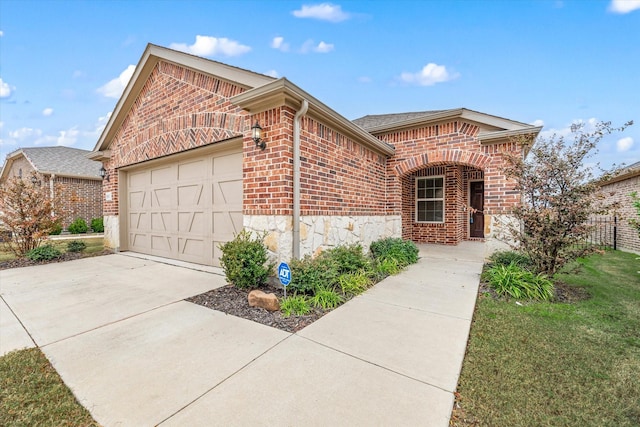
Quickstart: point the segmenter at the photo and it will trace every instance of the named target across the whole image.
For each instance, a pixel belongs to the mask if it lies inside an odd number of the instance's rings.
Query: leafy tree
[[[505,224],[507,234],[514,246],[526,253],[531,259],[537,272],[552,275],[567,262],[585,254],[589,249],[583,244],[594,228],[586,223],[591,216],[606,214],[612,206],[606,203],[600,193],[600,184],[613,176],[615,172],[605,173],[599,181],[595,179],[593,170],[601,170],[598,164],[586,166],[585,161],[597,153],[597,145],[603,137],[614,132],[621,131],[634,122],[629,122],[619,128],[612,127],[609,121],[595,124],[595,131],[586,131],[582,122],[571,126],[572,138],[555,135],[549,138],[539,137],[533,145],[531,137],[517,137],[514,142],[531,147],[527,160],[506,153],[507,164],[504,174],[515,181],[515,188],[521,192],[521,201],[511,212],[518,221]]]
[[[629,224],[638,231],[638,235],[640,236],[640,197],[637,192],[633,191],[630,195],[630,196],[632,200],[632,206],[636,209],[638,218],[635,218],[629,219]]]
[[[30,251],[38,247],[47,237],[50,232],[54,229],[56,222],[54,211],[55,200],[51,199],[48,193],[48,189],[34,184],[28,179],[12,178],[0,187],[0,228],[11,233],[11,240],[4,242],[5,247],[19,257],[23,257]],[[59,194],[60,190],[54,193]]]

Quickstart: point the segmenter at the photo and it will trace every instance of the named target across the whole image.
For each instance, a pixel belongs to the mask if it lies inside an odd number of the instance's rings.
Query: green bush
[[[400,238],[385,238],[371,243],[370,251],[374,259],[380,262],[384,260],[395,260],[396,264],[401,268],[417,262],[419,250],[412,241],[406,241]]]
[[[71,223],[68,227],[68,231],[72,234],[78,234],[85,233],[88,231],[88,227],[86,222],[85,220],[81,218],[77,218],[76,220]]]
[[[67,251],[70,252],[82,252],[85,248],[86,250],[86,243],[82,241],[78,240],[73,240],[67,243]]]
[[[33,261],[44,261],[59,258],[62,254],[59,250],[50,244],[46,244],[30,250],[31,251],[27,252],[26,257]]]
[[[292,315],[305,315],[309,313],[311,309],[308,299],[303,295],[293,295],[283,299],[280,304],[281,310],[284,317],[288,317]]]
[[[96,233],[100,233],[104,232],[104,229],[103,218],[101,217],[97,218],[95,218],[91,219],[91,227],[92,231]]]
[[[264,235],[258,235],[254,240],[250,232],[243,230],[234,239],[219,246],[222,251],[221,264],[228,282],[239,288],[253,288],[258,287],[264,284],[272,271],[274,267],[274,263],[268,263],[268,252],[266,247],[263,242]]]
[[[364,253],[363,254],[362,245],[357,244],[334,247],[319,254],[321,258],[328,258],[334,263],[338,274],[351,273],[356,271],[370,268],[370,261]]]
[[[495,265],[489,268],[483,275],[489,284],[499,295],[508,296],[517,299],[531,299],[548,301],[552,299],[554,295],[554,285],[547,277],[542,274],[535,274],[523,268],[513,262],[506,266],[502,265]]]
[[[295,292],[309,294],[319,287],[333,287],[337,284],[338,276],[338,268],[335,261],[331,257],[325,256],[320,256],[315,259],[308,255],[300,260],[292,260],[290,264],[291,272],[291,282],[289,286]]]
[[[332,309],[337,307],[344,301],[343,297],[339,295],[336,291],[328,287],[319,287],[315,289],[314,295],[310,299],[311,305],[317,308],[321,308],[324,310]]]
[[[501,250],[493,253],[489,258],[489,263],[492,265],[500,265],[507,266],[513,263],[521,267],[526,268],[532,266],[531,259],[526,255],[519,252],[514,251],[510,250]]]
[[[56,221],[52,226],[49,232],[49,235],[60,235],[63,229],[62,225],[61,225],[60,221]]]
[[[376,262],[376,277],[380,280],[388,276],[397,274],[401,271],[401,267],[395,258],[383,258]]]
[[[338,277],[338,284],[343,294],[347,296],[355,296],[360,294],[364,292],[372,283],[370,278],[365,271],[361,270],[356,272],[348,273],[343,274]]]

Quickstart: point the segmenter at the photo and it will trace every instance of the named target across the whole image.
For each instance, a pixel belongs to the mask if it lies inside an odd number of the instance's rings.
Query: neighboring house
[[[40,147],[20,148],[7,155],[4,165],[0,174],[0,185],[4,185],[10,178],[19,178],[31,180],[35,175],[37,185],[48,188],[51,196],[57,191],[61,191],[62,205],[55,207],[56,216],[60,218],[62,226],[66,229],[70,223],[79,217],[84,219],[89,226],[92,218],[102,217],[102,180],[100,176],[101,163],[88,159],[90,151],[60,146],[53,147]]]
[[[462,108],[449,110],[369,116],[351,122],[287,79],[271,77],[149,44],[90,157],[103,163],[108,175],[104,182],[105,240],[110,247],[218,266],[219,244],[229,240],[242,229],[266,233],[264,242],[280,261],[316,253],[339,244],[362,243],[365,248],[380,237],[395,236],[422,242],[456,244],[464,240],[485,239],[492,242],[499,225],[510,219],[509,210],[520,197],[502,173],[505,152],[522,157],[524,148],[509,138],[520,134],[535,137],[542,128]],[[262,128],[261,140],[254,142],[251,134],[256,123]]]
[[[617,249],[640,254],[640,238],[637,230],[630,226],[628,220],[633,218],[639,219],[637,210],[632,206],[632,199],[630,195],[633,192],[637,192],[640,198],[640,161],[625,168],[615,177],[601,187],[608,202],[616,202],[619,206],[616,210],[616,214],[618,218],[617,225]]]

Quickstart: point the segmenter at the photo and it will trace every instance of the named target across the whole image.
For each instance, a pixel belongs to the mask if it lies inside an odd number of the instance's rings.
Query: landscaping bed
[[[279,329],[287,332],[294,333],[314,322],[328,312],[321,309],[315,308],[309,313],[305,315],[293,315],[286,317],[279,311],[269,311],[263,308],[249,306],[248,301],[248,295],[251,290],[237,288],[231,285],[227,285],[187,299],[187,301],[212,309]],[[258,288],[266,293],[273,292],[281,301],[284,296],[284,291],[281,289],[267,288]]]

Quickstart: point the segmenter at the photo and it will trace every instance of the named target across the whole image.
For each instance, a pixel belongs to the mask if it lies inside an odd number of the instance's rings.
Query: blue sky
[[[463,107],[528,123],[544,124],[544,134],[566,134],[572,122],[606,120],[618,126],[631,119],[637,124],[602,141],[596,159],[603,166],[640,161],[640,0],[512,1],[337,1],[329,3],[308,1],[57,1],[1,0],[0,5],[0,158],[20,147],[66,145],[91,150],[147,43],[170,47],[254,71],[289,79],[349,119],[375,114]]]

